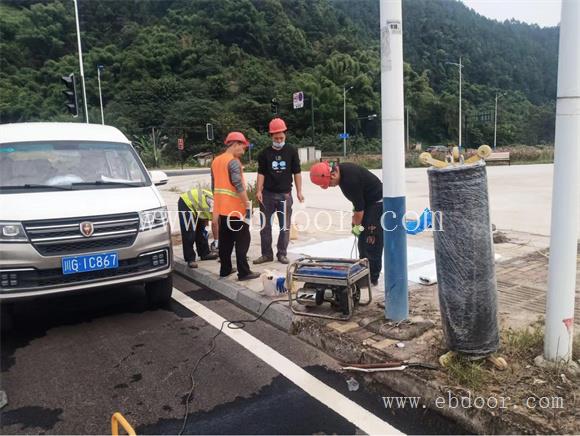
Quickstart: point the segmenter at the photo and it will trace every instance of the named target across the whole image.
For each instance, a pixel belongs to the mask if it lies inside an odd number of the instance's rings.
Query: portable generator
[[[289,292],[289,304],[292,312],[299,315],[342,320],[348,320],[353,316],[355,305],[368,305],[372,300],[370,271],[368,259],[340,259],[309,257],[304,257],[290,264],[287,270],[287,288],[292,289],[293,280],[305,284],[297,290],[294,299],[291,292]],[[340,312],[340,315],[329,315],[308,311],[298,310],[293,303],[294,302],[307,307],[317,307],[328,301],[334,310]],[[368,288],[368,299],[361,303],[361,288]]]

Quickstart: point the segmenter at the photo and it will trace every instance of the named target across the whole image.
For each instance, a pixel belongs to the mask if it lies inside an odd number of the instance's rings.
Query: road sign
[[[304,95],[302,91],[300,91],[293,94],[293,108],[295,109],[299,109],[304,107]]]
[[[184,139],[182,138],[178,138],[178,150],[184,150]]]
[[[341,133],[340,135],[339,133],[339,138],[342,139],[347,139],[349,138],[349,134],[347,133]]]

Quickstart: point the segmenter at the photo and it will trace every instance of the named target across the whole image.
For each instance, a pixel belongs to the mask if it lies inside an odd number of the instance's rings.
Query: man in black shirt
[[[358,237],[358,246],[360,258],[368,258],[371,272],[371,280],[373,285],[377,285],[382,266],[383,240],[383,230],[381,226],[381,218],[383,210],[382,199],[382,181],[364,167],[351,163],[330,164],[326,162],[321,162],[316,164],[311,168],[310,175],[312,182],[326,189],[330,186],[339,186],[345,197],[353,203],[352,233]]]
[[[264,220],[261,231],[261,256],[252,263],[259,264],[273,261],[272,238],[272,222],[273,214],[277,215],[280,231],[277,246],[277,260],[284,264],[288,264],[287,253],[291,223],[292,205],[292,177],[296,185],[297,197],[301,203],[305,200],[302,195],[301,167],[297,150],[292,146],[285,143],[287,126],[281,118],[274,118],[269,125],[269,132],[272,138],[272,146],[265,149],[258,155],[257,197]]]

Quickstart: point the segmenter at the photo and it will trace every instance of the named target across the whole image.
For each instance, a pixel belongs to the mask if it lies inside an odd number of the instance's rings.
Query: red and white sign
[[[300,91],[293,94],[293,108],[295,109],[299,109],[304,107],[304,95],[302,91]]]
[[[180,150],[184,150],[184,139],[182,138],[178,138],[178,149]]]

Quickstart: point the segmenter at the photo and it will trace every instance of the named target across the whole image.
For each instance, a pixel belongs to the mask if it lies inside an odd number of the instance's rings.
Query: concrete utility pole
[[[348,88],[347,89],[345,85],[343,88],[343,157],[346,157],[346,145],[347,141],[346,134],[347,136],[346,127],[346,94],[354,87],[352,86]]]
[[[102,123],[104,126],[104,114],[102,97],[101,82],[101,72],[104,67],[103,65],[97,65],[98,80],[99,98],[100,103],[101,117]]]
[[[459,63],[446,62],[446,64],[454,65],[458,67],[459,71],[459,107],[458,128],[459,129],[458,136],[458,148],[461,153],[462,141],[462,70],[463,66],[461,56],[459,59]]]
[[[493,147],[494,151],[496,149],[497,137],[497,119],[498,103],[498,99],[502,97],[504,95],[498,95],[500,94],[496,93],[495,100],[494,123],[494,136]]]
[[[77,0],[73,0],[75,9],[75,16],[77,37],[79,57],[80,74],[83,94],[83,99],[85,115],[85,122],[89,124],[88,105],[87,107],[86,89],[85,84],[83,63],[82,50],[81,43],[80,30]]]
[[[407,249],[406,233],[403,220],[406,209],[405,186],[404,111],[403,72],[402,8],[401,0],[380,0],[381,85],[382,156],[383,194],[383,217],[382,221],[384,236],[385,318],[395,321],[405,320],[408,316]]]
[[[576,275],[576,258],[579,233],[580,183],[580,2],[576,0],[563,0],[561,12],[556,117],[555,157],[553,183],[549,269],[544,346],[544,358],[549,361],[570,363],[572,357],[572,352]]]

